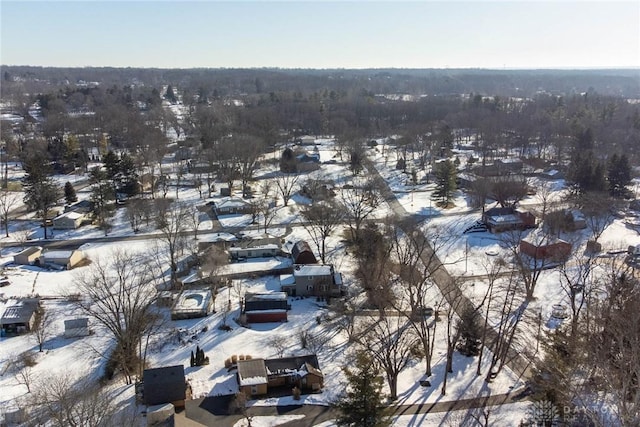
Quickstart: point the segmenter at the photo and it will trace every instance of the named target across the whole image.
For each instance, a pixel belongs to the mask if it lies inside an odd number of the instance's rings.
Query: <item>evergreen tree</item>
[[[442,204],[446,206],[452,198],[457,186],[456,182],[457,178],[457,170],[454,164],[449,160],[437,163],[434,168],[434,172],[436,184],[436,189],[433,195],[440,200]]]
[[[67,204],[71,204],[77,201],[77,196],[74,188],[72,184],[68,181],[65,183],[64,190],[64,194],[65,200]]]
[[[280,171],[284,173],[297,173],[297,162],[294,156],[293,150],[287,147],[283,152],[280,161]]]
[[[165,95],[165,99],[166,99],[173,104],[175,104],[177,103],[177,99],[173,89],[171,85],[168,85],[167,90]]]
[[[473,309],[473,307],[466,307],[462,313],[460,318],[457,322],[456,327],[459,334],[460,338],[457,348],[460,353],[466,356],[475,356],[479,355],[482,336],[482,326],[480,320],[480,316],[477,310]]]
[[[43,153],[39,152],[33,152],[24,160],[23,165],[26,175],[23,181],[25,194],[24,201],[29,209],[35,211],[37,216],[43,221],[44,231],[44,238],[47,239],[47,221],[50,215],[50,211],[55,205],[59,197],[59,189],[53,180],[50,175],[51,169],[49,161]]]
[[[113,202],[115,199],[115,193],[111,183],[107,179],[107,173],[103,171],[98,167],[96,167],[91,171],[90,178],[90,183],[92,184],[91,201],[93,204],[93,214],[98,223],[99,227],[107,234],[110,228],[109,220],[114,210]]]
[[[391,425],[388,408],[383,403],[384,397],[382,393],[383,378],[379,374],[379,370],[366,352],[360,350],[355,357],[355,365],[353,369],[347,367],[343,368],[348,384],[348,388],[336,405],[340,412],[337,421],[337,426],[370,427],[382,427]]]
[[[614,154],[609,161],[607,175],[608,179],[609,191],[612,196],[617,197],[623,196],[625,192],[625,187],[631,183],[631,168],[626,154],[622,154],[621,156]]]

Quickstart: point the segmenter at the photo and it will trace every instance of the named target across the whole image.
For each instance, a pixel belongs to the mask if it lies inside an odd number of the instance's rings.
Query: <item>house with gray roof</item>
[[[35,324],[37,314],[40,308],[40,300],[37,298],[23,298],[25,299],[9,300],[6,305],[0,321],[0,329],[6,334],[18,334],[28,332],[32,330]]]

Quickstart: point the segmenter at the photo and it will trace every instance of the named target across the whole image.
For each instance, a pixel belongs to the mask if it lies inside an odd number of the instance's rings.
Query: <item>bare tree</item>
[[[280,195],[282,196],[284,206],[288,206],[288,203],[294,193],[297,191],[298,183],[300,176],[296,174],[282,173],[277,176],[275,181]]]
[[[520,230],[515,230],[502,233],[501,238],[502,246],[508,249],[516,271],[524,286],[525,293],[527,300],[533,300],[536,287],[541,274],[552,265],[565,261],[564,254],[559,253],[556,255],[546,254],[541,250],[535,250],[532,256],[521,251],[521,242],[525,237],[525,232]],[[551,232],[538,229],[526,236],[533,246],[542,247],[553,241],[554,237]]]
[[[386,235],[377,228],[376,224],[369,224],[361,230],[361,238],[356,243],[355,257],[357,262],[355,276],[366,295],[366,305],[370,307],[378,309],[380,318],[384,316],[385,309],[394,305],[395,297],[392,288],[391,254],[393,246]]]
[[[270,340],[270,344],[276,352],[279,358],[284,357],[285,352],[288,347],[288,339],[286,335],[274,335]]]
[[[53,315],[50,310],[45,310],[44,308],[40,307],[37,314],[34,326],[32,330],[33,337],[37,344],[38,344],[39,352],[42,352],[45,342],[54,334],[51,327],[53,322]]]
[[[449,296],[445,296],[444,300],[448,302],[445,308],[446,330],[446,342],[447,346],[446,355],[446,364],[443,375],[443,379],[441,391],[441,395],[446,395],[447,383],[449,373],[453,373],[453,356],[462,332],[459,321],[456,321],[456,312],[466,309],[476,311],[475,307],[464,307],[466,299],[460,289],[459,284],[455,284],[451,289],[456,289]]]
[[[110,394],[105,390],[100,388],[99,383],[94,383],[87,379],[77,381],[69,375],[57,375],[44,378],[38,382],[37,389],[34,393],[33,403],[36,408],[36,419],[60,427],[82,427],[86,426],[103,427],[115,427],[121,425],[134,425],[136,416],[132,411],[123,410],[118,408]]]
[[[323,264],[326,263],[326,241],[340,224],[343,218],[343,213],[339,206],[332,202],[327,201],[315,203],[303,209],[301,213],[305,220],[304,227],[310,235],[318,250]]]
[[[139,232],[144,218],[144,205],[149,203],[148,199],[132,198],[127,201],[126,210],[125,214],[128,221],[134,233]]]
[[[640,284],[628,267],[622,267],[612,263],[607,275],[604,291],[604,297],[593,312],[595,319],[591,324],[587,342],[590,346],[591,360],[588,359],[586,368],[590,368],[593,377],[599,379],[615,405],[620,425],[638,425],[640,421],[640,389],[638,385],[640,378],[640,312],[637,308],[640,303]]]
[[[75,278],[77,292],[85,297],[74,300],[76,305],[84,312],[109,331],[115,340],[115,346],[111,358],[123,372],[126,382],[130,384],[134,375],[138,373],[140,340],[149,333],[157,320],[152,311],[152,305],[155,300],[156,294],[154,279],[151,274],[150,262],[142,256],[116,250],[108,263],[97,259],[85,270]]]
[[[393,239],[393,260],[404,297],[395,308],[404,313],[411,319],[410,324],[418,337],[425,357],[425,376],[431,376],[431,364],[437,323],[424,314],[425,309],[431,306],[435,294],[435,284],[433,275],[442,265],[437,255],[439,251],[445,251],[451,244],[455,235],[447,228],[429,226],[424,232],[415,221],[409,219],[392,225],[390,235]],[[407,312],[404,304],[408,305],[409,311]],[[452,291],[451,296],[455,295]]]
[[[363,321],[363,327],[366,332],[360,335],[358,342],[371,356],[379,365],[385,373],[386,378],[390,391],[389,400],[397,400],[397,382],[400,372],[415,358],[414,349],[417,343],[415,335],[406,318],[402,316],[386,316],[381,319],[369,318]]]
[[[493,293],[493,299],[496,303],[494,318],[495,326],[494,325],[495,334],[491,334],[493,342],[492,348],[492,356],[488,371],[484,381],[491,382],[502,369],[506,363],[518,336],[520,322],[524,319],[526,309],[528,305],[528,301],[524,296],[517,276],[513,273],[511,276],[500,281]]]
[[[500,257],[496,262],[492,262],[486,265],[485,266],[487,281],[487,289],[482,301],[477,306],[480,308],[484,307],[485,309],[484,315],[482,320],[483,324],[481,329],[482,333],[481,335],[479,351],[476,374],[480,377],[483,357],[485,347],[489,328],[489,317],[492,306],[494,293],[494,289],[496,282],[500,276],[502,268],[504,265],[504,261]]]
[[[492,194],[502,207],[513,207],[527,195],[528,189],[528,185],[526,177],[517,175],[503,175],[493,179]]]
[[[0,191],[0,217],[1,217],[5,232],[5,236],[9,238],[9,217],[11,212],[17,205],[21,198],[21,193],[11,191],[7,188],[2,188]]]
[[[605,194],[586,194],[581,196],[581,200],[580,200],[585,218],[587,227],[591,233],[591,239],[596,243],[607,227],[613,223],[616,201],[612,199]]]
[[[249,193],[248,186],[249,182],[253,180],[254,174],[258,164],[258,159],[263,150],[264,144],[261,139],[252,135],[248,135],[239,135],[234,137],[234,142],[239,149],[238,162],[238,168],[242,186],[242,192],[244,197],[249,197]]]
[[[247,397],[244,392],[240,391],[235,394],[229,405],[229,413],[240,413],[247,422],[246,427],[252,427],[252,422],[253,416],[249,414],[247,406]]]
[[[341,199],[342,203],[346,209],[346,217],[349,222],[352,236],[352,240],[356,241],[359,237],[359,233],[363,223],[378,207],[382,199],[380,193],[376,187],[372,179],[367,180],[359,179],[354,182],[353,188],[343,190],[341,194]]]
[[[32,393],[32,387],[35,378],[32,367],[28,365],[22,364],[19,368],[16,374],[16,379],[17,383],[26,387],[28,393]]]
[[[599,258],[595,257],[585,256],[576,252],[568,261],[559,268],[560,276],[560,285],[564,293],[568,299],[571,312],[571,338],[577,337],[578,331],[578,326],[582,311],[588,301],[600,291],[600,280],[592,274],[598,263]]]
[[[171,281],[174,286],[177,282],[177,259],[179,249],[184,246],[185,233],[189,224],[191,205],[184,203],[175,203],[172,209],[166,209],[160,213],[157,219],[157,225],[159,232],[158,239],[165,243],[167,247],[169,256],[171,275]]]

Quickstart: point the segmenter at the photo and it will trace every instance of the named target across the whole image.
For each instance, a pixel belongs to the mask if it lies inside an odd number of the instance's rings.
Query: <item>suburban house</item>
[[[65,206],[64,212],[77,212],[82,214],[87,215],[91,213],[93,209],[93,203],[89,200],[82,200],[70,205]]]
[[[82,224],[85,219],[85,215],[79,212],[75,211],[70,211],[57,216],[58,217],[53,218],[53,228],[59,230],[71,230],[79,228]]]
[[[230,198],[217,202],[213,203],[213,209],[216,215],[220,216],[221,215],[246,214],[250,214],[253,208],[252,208],[251,204],[240,198]]]
[[[70,319],[64,321],[64,334],[65,338],[81,337],[90,335],[90,332],[88,318],[84,318]]]
[[[294,244],[291,248],[291,254],[292,260],[294,264],[316,264],[317,260],[310,246],[306,241],[300,240]]]
[[[273,292],[271,293],[246,293],[244,299],[243,313],[245,314],[247,323],[287,322],[287,312],[290,308],[287,298],[286,292]]]
[[[234,234],[223,232],[219,232],[217,233],[198,235],[198,251],[204,251],[212,246],[216,246],[222,249],[226,249],[232,246],[239,240]]]
[[[56,250],[52,251],[45,251],[40,258],[40,265],[58,266],[67,269],[71,269],[80,263],[84,258],[84,253],[79,250],[72,250],[68,251],[60,250]]]
[[[144,404],[148,406],[165,404],[169,403],[179,408],[184,408],[187,397],[187,385],[185,377],[183,364],[174,366],[150,369],[145,369],[143,373],[142,390]]]
[[[14,263],[20,265],[34,265],[42,254],[42,247],[36,246],[32,246],[34,247],[29,247],[25,249],[19,253],[14,256]]]
[[[320,369],[316,355],[301,356],[272,359],[261,359],[241,360],[237,362],[237,376],[239,389],[248,396],[255,396],[264,395],[273,390],[283,387],[290,391],[293,387],[298,387],[301,391],[314,392],[320,391],[323,387],[324,377]]]
[[[342,277],[341,273],[335,271],[333,265],[325,265],[311,264],[307,265],[301,264],[294,265],[293,274],[285,274],[280,276],[281,290],[291,296],[307,296],[336,297],[342,295]]]
[[[514,230],[523,230],[527,228],[534,228],[536,225],[536,219],[534,215],[529,212],[520,211],[510,207],[495,207],[485,211],[482,216],[482,221],[492,233],[495,233]]]
[[[209,316],[213,309],[213,300],[211,290],[193,290],[186,290],[181,293],[171,311],[171,319],[173,320],[197,318]]]
[[[276,244],[268,244],[264,245],[251,247],[232,247],[228,249],[229,254],[232,260],[236,260],[248,258],[272,257],[280,255],[280,246]]]
[[[491,164],[480,164],[473,167],[473,171],[480,176],[501,176],[521,173],[524,165],[521,159],[514,158],[508,158],[504,159],[497,159]]]
[[[571,232],[588,227],[585,215],[579,209],[563,209],[550,212],[545,216],[544,227],[552,232],[561,231]]]
[[[9,300],[6,305],[0,321],[0,329],[6,334],[18,334],[31,331],[35,323],[38,312],[40,308],[40,301],[36,298],[23,298],[25,299]]]
[[[544,236],[530,235],[520,241],[520,252],[525,254],[536,260],[548,260],[556,262],[561,261],[565,261],[570,255],[572,248],[572,244],[553,236]]]

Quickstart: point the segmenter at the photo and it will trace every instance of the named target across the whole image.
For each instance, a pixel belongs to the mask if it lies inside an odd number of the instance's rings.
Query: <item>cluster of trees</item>
[[[640,303],[640,282],[632,270],[614,261],[600,266],[608,272],[602,279],[594,279],[590,274],[594,266],[583,265],[579,274],[563,275],[563,287],[573,294],[571,306],[572,310],[571,322],[550,332],[543,341],[545,356],[536,365],[532,382],[535,400],[552,402],[559,411],[559,419],[573,419],[584,425],[618,425],[631,426],[640,424],[640,389],[637,382],[640,377],[640,317],[636,306]]]

